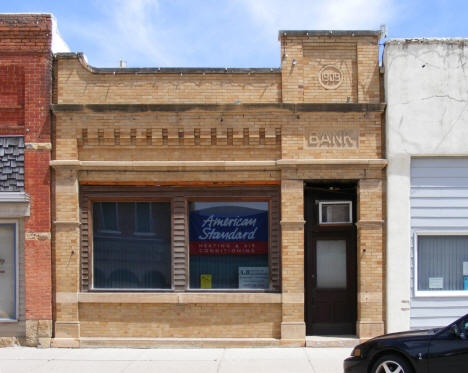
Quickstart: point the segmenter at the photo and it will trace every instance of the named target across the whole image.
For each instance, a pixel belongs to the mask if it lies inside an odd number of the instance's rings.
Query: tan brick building
[[[280,31],[281,69],[152,68],[148,69],[92,68],[81,54],[56,54],[53,114],[54,119],[53,188],[53,228],[54,346],[117,346],[200,345],[205,346],[304,345],[306,335],[353,334],[364,339],[384,332],[384,290],[383,203],[385,162],[382,147],[383,109],[378,61],[378,31]]]

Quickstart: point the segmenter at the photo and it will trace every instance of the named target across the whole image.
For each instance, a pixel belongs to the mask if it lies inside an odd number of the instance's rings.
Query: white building
[[[410,39],[387,41],[384,49],[385,85],[387,106],[386,117],[386,148],[388,161],[387,208],[387,331],[392,332],[407,329],[414,329],[441,326],[468,312],[468,232],[468,39]]]

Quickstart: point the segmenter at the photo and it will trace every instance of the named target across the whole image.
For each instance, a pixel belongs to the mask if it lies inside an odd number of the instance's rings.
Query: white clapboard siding
[[[413,158],[411,162],[411,191],[410,196],[412,237],[414,237],[414,232],[433,232],[468,231],[468,158],[458,157],[428,157],[426,158]],[[468,290],[466,297],[441,297],[436,295],[429,297],[415,297],[414,286],[414,257],[415,243],[412,238],[411,256],[411,308],[410,325],[412,329],[422,329],[442,326],[446,325],[462,315],[468,313]]]
[[[427,208],[447,208],[456,207],[454,208],[468,207],[468,198],[440,198],[436,199],[432,198],[426,198],[420,197],[418,198],[414,198],[412,202],[412,208],[420,207]]]
[[[411,192],[411,198],[419,198],[424,197],[431,198],[435,195],[440,195],[440,198],[468,198],[468,188],[454,187],[439,188],[433,187],[428,187],[424,188],[420,187],[412,187]]]

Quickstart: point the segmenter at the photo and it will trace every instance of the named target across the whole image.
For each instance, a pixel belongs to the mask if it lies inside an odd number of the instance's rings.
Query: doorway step
[[[335,335],[333,336],[306,336],[306,347],[317,348],[325,348],[336,347],[338,348],[343,347],[347,347],[351,348],[354,347],[360,343],[360,339],[356,336],[352,335]]]

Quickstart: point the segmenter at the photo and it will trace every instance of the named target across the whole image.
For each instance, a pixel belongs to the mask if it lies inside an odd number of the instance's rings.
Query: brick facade
[[[304,182],[351,182],[356,184],[357,216],[357,309],[356,332],[362,340],[384,332],[383,245],[383,171],[385,164],[382,146],[382,103],[378,62],[378,32],[330,32],[282,31],[280,35],[282,62],[281,69],[102,69],[88,66],[81,54],[57,54],[55,61],[55,96],[52,108],[56,125],[53,161],[54,233],[52,242],[54,254],[54,345],[67,347],[113,345],[263,345],[305,345],[305,280]],[[262,292],[198,292],[189,289],[187,270],[176,272],[171,290],[163,292],[99,292],[83,287],[82,264],[89,252],[79,252],[84,239],[92,246],[92,233],[82,234],[92,219],[84,211],[82,192],[87,188],[125,187],[136,193],[143,187],[156,194],[168,186],[179,191],[181,215],[185,212],[186,194],[190,188],[223,188],[227,191],[255,186],[259,188],[276,186],[281,192],[280,220],[276,226],[281,235],[281,289]],[[188,241],[173,242],[174,261],[187,261]],[[187,227],[176,211],[173,216],[183,232]]]
[[[0,137],[18,136],[22,145],[21,154],[6,166],[3,164],[3,171],[11,170],[18,174],[14,187],[10,186],[4,192],[25,192],[29,197],[29,215],[13,214],[18,223],[20,238],[18,249],[20,270],[19,289],[19,312],[16,325],[0,325],[0,337],[26,337],[27,344],[32,345],[42,344],[47,346],[51,336],[52,304],[51,271],[50,176],[49,164],[51,151],[50,122],[50,108],[52,81],[52,54],[51,50],[52,28],[52,20],[50,15],[0,15]]]

